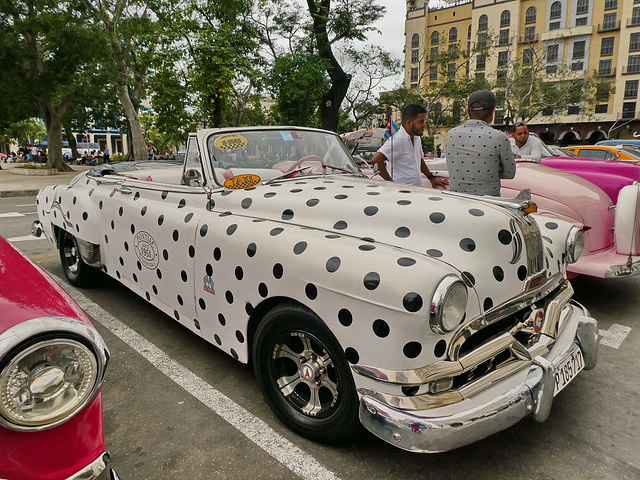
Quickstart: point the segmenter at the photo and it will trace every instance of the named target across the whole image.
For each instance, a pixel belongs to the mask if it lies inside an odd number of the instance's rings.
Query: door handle
[[[131,194],[132,192],[132,190],[130,188],[122,186],[119,186],[116,190],[121,193],[126,194]]]

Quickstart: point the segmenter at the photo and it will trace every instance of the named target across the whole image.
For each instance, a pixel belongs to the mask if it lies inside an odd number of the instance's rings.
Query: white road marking
[[[631,330],[631,327],[624,326],[616,324],[612,324],[609,330],[598,330],[601,337],[600,341],[600,345],[602,345],[617,349],[619,348],[624,340]]]
[[[17,207],[21,207],[36,206],[36,203],[32,203],[30,204],[24,204],[14,205]]]
[[[312,480],[340,480],[336,475],[307,453],[276,432],[263,421],[252,414],[170,357],[155,345],[97,305],[76,289],[52,274],[52,277],[65,289],[84,311],[146,359],[155,367],[243,434],[284,466],[302,478]]]
[[[5,213],[0,213],[0,218],[9,218],[20,217],[24,216],[24,214],[17,212],[9,212]]]
[[[29,235],[25,236],[8,238],[7,240],[12,243],[15,242],[23,241],[38,240],[46,240],[46,238],[43,234],[41,237],[37,237],[33,235]]]

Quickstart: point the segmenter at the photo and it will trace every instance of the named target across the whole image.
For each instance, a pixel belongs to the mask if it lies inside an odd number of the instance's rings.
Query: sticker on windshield
[[[253,174],[243,174],[239,175],[233,176],[225,180],[224,187],[230,189],[244,189],[252,187],[260,183],[262,178]]]
[[[298,132],[280,132],[283,139],[284,140],[286,141],[299,140],[303,138],[302,134]]]
[[[247,143],[246,137],[236,134],[228,134],[230,135],[221,136],[215,140],[214,145],[218,148],[222,150],[231,150],[244,147]]]

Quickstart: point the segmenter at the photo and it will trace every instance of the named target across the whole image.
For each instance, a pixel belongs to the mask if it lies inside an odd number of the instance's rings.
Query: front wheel
[[[278,418],[299,434],[317,441],[330,442],[347,439],[359,429],[358,400],[354,382],[344,352],[335,338],[323,322],[309,310],[294,304],[283,304],[270,311],[257,329],[253,349],[253,366],[261,390],[267,402]]]
[[[86,264],[82,259],[76,237],[67,231],[61,230],[59,237],[59,254],[62,267],[65,275],[71,284],[75,286],[87,286],[91,284],[93,275],[95,273],[93,268]]]

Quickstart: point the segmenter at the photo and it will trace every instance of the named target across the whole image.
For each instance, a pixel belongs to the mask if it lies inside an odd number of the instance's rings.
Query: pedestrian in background
[[[528,128],[526,122],[518,122],[514,125],[514,129],[510,141],[512,150],[515,158],[518,159],[540,163],[542,155],[542,144],[540,139],[536,136],[529,134]]]
[[[490,90],[478,90],[469,96],[467,112],[470,119],[464,124],[449,130],[446,140],[446,158],[450,179],[450,190],[455,192],[496,196],[500,196],[500,178],[510,179],[515,176],[516,166],[509,139],[506,134],[494,129],[489,125],[493,120],[495,109],[495,96]]]

